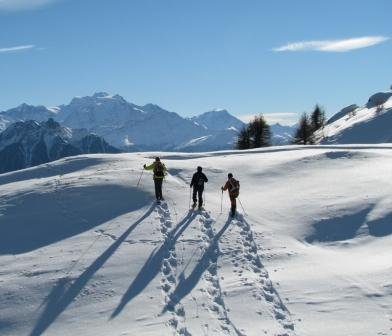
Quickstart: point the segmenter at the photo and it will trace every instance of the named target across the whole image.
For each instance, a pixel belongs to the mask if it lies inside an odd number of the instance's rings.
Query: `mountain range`
[[[52,118],[64,126],[74,129],[85,129],[105,139],[111,145],[125,151],[159,150],[192,152],[230,149],[234,147],[238,132],[245,124],[225,110],[213,110],[192,118],[184,118],[177,114],[166,110],[157,105],[151,104],[139,106],[129,102],[119,95],[113,95],[103,92],[98,92],[91,96],[73,98],[69,104],[50,108],[42,106],[35,106],[24,104],[17,107],[0,113],[0,132],[13,122],[20,121],[35,120],[39,122]],[[281,132],[280,125],[272,125],[274,135],[273,140],[274,144],[288,143],[290,138],[290,129]],[[273,126],[277,126],[276,131],[281,133],[276,134]]]

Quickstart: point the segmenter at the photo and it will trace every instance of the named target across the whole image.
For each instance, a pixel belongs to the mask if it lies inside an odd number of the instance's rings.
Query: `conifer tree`
[[[250,123],[241,130],[237,139],[236,146],[237,149],[242,149],[257,148],[261,147],[270,146],[271,140],[271,134],[269,125],[266,122],[263,116],[259,115],[254,118]]]
[[[239,134],[236,144],[236,148],[241,150],[245,149],[249,149],[251,145],[251,141],[249,129],[249,125],[247,125],[243,127]]]
[[[251,147],[254,148],[265,147],[270,145],[271,135],[270,128],[269,126],[262,115],[258,115],[254,119],[249,125],[251,137]]]
[[[305,113],[304,112],[300,119],[298,128],[295,134],[295,136],[293,142],[295,144],[302,144],[304,145],[309,144],[313,144],[313,133],[312,124],[307,114]]]
[[[325,113],[323,109],[318,105],[316,105],[310,117],[312,130],[314,132],[318,130],[323,127],[324,127],[326,121],[325,117]]]

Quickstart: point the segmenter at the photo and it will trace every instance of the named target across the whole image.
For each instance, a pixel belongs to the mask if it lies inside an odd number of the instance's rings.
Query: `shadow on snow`
[[[362,226],[367,225],[369,235],[375,237],[383,237],[392,234],[392,213],[390,213],[384,217],[374,220],[367,220],[368,216],[374,208],[373,204],[355,213],[349,214],[339,217],[322,220],[313,224],[314,232],[305,238],[308,243],[319,242],[334,242],[347,240],[355,238],[357,236],[358,232]]]
[[[149,195],[139,189],[114,185],[97,185],[93,186],[63,186],[60,191],[48,193],[42,193],[38,190],[17,197],[17,202],[8,206],[0,217],[0,255],[7,254],[18,254],[28,252],[54,243],[86,231],[121,215],[141,208],[145,205]]]
[[[31,331],[30,336],[38,336],[45,332],[47,329],[58,317],[72,302],[79,294],[88,282],[94,275],[108,260],[136,227],[152,213],[155,207],[155,204],[150,207],[146,213],[133,224],[106,250],[74,281],[67,277],[59,279],[57,283],[53,288],[51,292],[44,301],[45,307],[40,317],[33,330]]]
[[[11,172],[0,174],[0,185],[33,179],[49,178],[52,177],[57,176],[60,174],[68,174],[82,170],[88,168],[92,168],[109,161],[107,159],[91,157],[80,156],[78,157],[72,157],[60,159],[65,161],[60,165],[56,165],[57,161],[52,161],[52,162],[33,167]]]
[[[168,256],[169,251],[175,244],[178,239],[190,224],[196,216],[196,212],[189,212],[186,217],[183,218],[169,234],[161,246],[153,251],[144,265],[123,296],[120,302],[110,317],[112,319],[119,315],[126,305],[134,298],[141,293],[156,276],[160,271],[163,260]]]
[[[232,222],[232,218],[229,218],[224,225],[220,230],[213,238],[208,247],[204,252],[197,264],[189,276],[186,279],[184,273],[181,273],[179,282],[176,288],[172,293],[170,302],[166,305],[162,311],[164,314],[167,310],[172,311],[177,304],[192,291],[199,281],[204,273],[212,263],[216,262],[218,257],[218,244],[220,239],[224,233],[228,228]]]

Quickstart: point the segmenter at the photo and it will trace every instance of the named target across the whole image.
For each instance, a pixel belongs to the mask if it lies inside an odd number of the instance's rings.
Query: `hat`
[[[198,172],[201,172],[202,171],[202,167],[200,166],[198,166],[197,169]]]
[[[156,161],[160,161],[160,158],[158,157],[155,158]]]
[[[232,178],[233,176],[232,172],[231,174],[230,172],[228,175],[228,178]]]

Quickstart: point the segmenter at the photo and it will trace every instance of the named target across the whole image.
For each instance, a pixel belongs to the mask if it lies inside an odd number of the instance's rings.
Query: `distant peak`
[[[18,108],[20,109],[24,109],[32,107],[33,106],[26,103],[23,103],[19,105]]]
[[[222,113],[227,113],[229,112],[225,109],[220,108],[216,108],[211,111],[209,112]]]
[[[112,98],[113,96],[106,92],[97,92],[91,97],[96,98]]]

